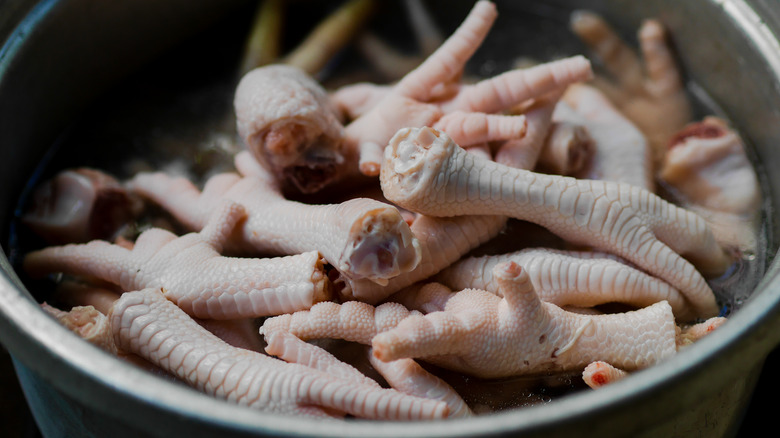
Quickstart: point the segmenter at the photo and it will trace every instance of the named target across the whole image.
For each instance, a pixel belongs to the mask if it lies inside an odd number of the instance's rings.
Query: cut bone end
[[[332,300],[333,296],[333,288],[325,270],[326,261],[323,257],[319,257],[315,265],[315,269],[313,271],[311,280],[313,285],[312,304],[313,305],[320,302]]]
[[[417,266],[421,258],[421,251],[419,243],[401,214],[394,207],[369,211],[353,224],[350,234],[350,245],[345,249],[339,269],[348,273],[354,278],[365,278],[381,284],[386,284],[388,279],[412,270]]]
[[[394,135],[385,151],[384,160],[380,174],[380,181],[383,192],[388,199],[394,202],[401,202],[405,199],[412,199],[421,190],[429,185],[429,181],[437,176],[441,167],[455,144],[446,134],[430,127],[421,128],[403,128]]]
[[[598,361],[590,364],[584,369],[582,376],[585,383],[591,388],[595,389],[614,382],[626,377],[628,373],[613,366],[605,362]]]

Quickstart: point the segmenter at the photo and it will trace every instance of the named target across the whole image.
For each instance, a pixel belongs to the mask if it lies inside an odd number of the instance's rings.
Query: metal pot
[[[357,421],[325,423],[262,413],[229,404],[144,373],[83,342],[45,315],[4,256],[0,258],[0,340],[14,357],[18,375],[36,420],[46,436],[247,436],[270,435],[323,436],[503,436],[516,434],[530,437],[599,436],[721,436],[734,434],[766,354],[780,342],[780,283],[778,262],[770,263],[777,249],[778,219],[767,216],[767,269],[752,295],[722,328],[672,359],[600,390],[576,393],[547,404],[464,420],[410,424]],[[14,1],[1,5],[19,15],[30,12],[8,38],[0,54],[0,172],[4,180],[0,196],[0,227],[6,249],[12,232],[9,228],[18,198],[41,158],[77,113],[130,71],[239,6],[239,1],[96,2],[85,0],[51,0],[38,3]],[[764,177],[768,205],[779,205],[780,173],[763,171],[762,165],[780,162],[780,151],[774,144],[780,137],[780,48],[776,35],[780,30],[780,14],[765,1],[723,0],[625,2],[605,0],[582,2],[558,0],[543,2],[498,2],[501,18],[495,31],[499,42],[524,37],[545,41],[537,35],[527,35],[513,18],[532,12],[541,22],[548,19],[562,23],[573,7],[598,10],[630,38],[643,17],[659,17],[669,28],[687,75],[707,92],[751,144],[755,162]],[[468,8],[468,4],[432,3],[445,22]],[[497,51],[479,52],[484,60],[510,49],[499,45]],[[0,36],[9,33],[9,21],[1,20]]]

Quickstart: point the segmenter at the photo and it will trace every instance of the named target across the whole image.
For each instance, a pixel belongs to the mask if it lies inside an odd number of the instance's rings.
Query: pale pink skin
[[[670,141],[669,148],[664,158],[664,164],[659,174],[660,178],[672,187],[684,203],[697,205],[705,209],[749,217],[757,213],[761,200],[760,189],[757,176],[745,152],[745,147],[740,137],[724,120],[714,117],[707,117],[701,121],[689,124]]]
[[[419,244],[403,217],[395,207],[375,200],[362,198],[352,199],[339,204],[310,205],[285,199],[278,187],[249,154],[242,152],[236,158],[237,166],[244,176],[232,173],[216,175],[207,182],[202,192],[191,182],[183,178],[174,178],[161,173],[136,175],[128,185],[142,196],[162,206],[191,230],[201,230],[212,211],[224,200],[230,200],[241,204],[248,210],[248,216],[231,236],[228,246],[242,249],[251,254],[291,255],[316,250],[344,276],[354,280],[365,280],[385,285],[389,279],[414,269],[420,261]]]
[[[414,283],[425,279],[445,268],[456,261],[466,253],[493,238],[503,229],[506,223],[506,217],[477,215],[445,218],[439,218],[420,215],[415,218],[411,226],[411,231],[419,241],[421,254],[420,262],[415,269],[393,278],[384,286],[365,280],[352,280],[343,276],[334,280],[334,285],[343,300],[357,299],[374,305],[396,292]]]
[[[394,391],[339,378],[315,369],[296,364],[291,364],[251,351],[232,347],[204,329],[155,289],[146,289],[141,291],[125,293],[115,305],[109,317],[116,344],[122,350],[134,353],[177,376],[202,392],[239,404],[269,412],[325,417],[330,417],[334,413],[347,413],[363,418],[394,420],[411,420],[444,418],[448,410],[444,403],[408,396]],[[269,392],[262,388],[276,388]]]
[[[84,306],[92,307],[104,315],[108,313],[113,305],[120,297],[121,293],[107,288],[68,280],[58,284],[55,296],[57,300],[71,307]],[[264,347],[259,336],[253,319],[218,320],[202,319],[195,320],[202,326],[219,337],[226,342],[237,347],[258,351],[262,351]]]
[[[558,120],[551,124],[548,135],[540,152],[536,168],[539,172],[571,176],[579,174],[593,162],[596,154],[594,143],[586,127],[580,123]],[[562,107],[559,103],[556,107],[556,113]]]
[[[676,352],[674,318],[668,304],[664,301],[633,312],[604,315],[584,315],[567,312],[552,304],[543,302],[538,297],[526,272],[517,264],[510,262],[497,266],[495,275],[500,280],[503,298],[484,291],[469,289],[453,294],[446,304],[444,311],[407,317],[393,329],[377,334],[372,341],[375,357],[384,361],[406,358],[419,358],[450,369],[485,378],[495,378],[560,370],[577,370],[596,360],[604,360],[625,369],[641,369],[668,358]]]
[[[219,253],[235,225],[245,217],[245,210],[238,204],[226,203],[213,217],[200,233],[193,233],[180,237],[162,229],[151,229],[141,234],[132,250],[103,241],[94,241],[87,244],[51,247],[29,253],[24,260],[24,268],[30,275],[39,276],[57,272],[97,278],[116,284],[126,291],[151,287],[162,288],[166,296],[195,317],[213,319],[227,319],[248,318],[278,314],[308,308],[315,303],[329,297],[329,287],[321,258],[316,251],[288,257],[261,259],[223,257]]]
[[[341,361],[324,349],[308,343],[288,332],[279,330],[266,336],[267,346],[264,350],[270,355],[275,356],[289,363],[295,363],[315,369],[345,380],[353,380],[361,384],[379,387],[378,383],[363,374],[352,366]]]
[[[618,255],[665,281],[685,295],[696,315],[706,317],[717,314],[718,308],[714,295],[704,279],[691,262],[708,275],[719,275],[733,262],[718,244],[703,219],[692,213],[671,204],[642,188],[612,181],[579,180],[562,176],[539,174],[520,169],[509,168],[488,160],[476,158],[461,148],[444,134],[428,128],[403,129],[394,137],[386,151],[380,179],[385,197],[406,209],[428,215],[449,217],[461,215],[490,213],[509,216],[539,224],[572,243],[591,246]]]
[[[705,117],[702,121],[689,124],[674,136],[670,142],[659,176],[676,201],[701,215],[711,227],[718,241],[726,247],[742,253],[755,253],[758,246],[757,240],[762,196],[756,173],[745,152],[745,147],[740,137],[725,121],[715,117]]]
[[[419,314],[419,312],[411,311],[401,304],[397,303],[386,303],[375,307],[366,303],[355,301],[351,301],[340,304],[329,302],[318,303],[309,310],[282,315],[266,319],[260,331],[269,341],[277,332],[285,332],[303,340],[317,339],[321,338],[338,339],[370,345],[375,335],[395,327],[404,319],[413,314]]]
[[[548,63],[523,70],[514,70],[471,85],[459,83],[466,63],[483,41],[497,15],[494,4],[486,1],[479,1],[458,29],[429,57],[417,68],[405,76],[392,89],[363,86],[338,94],[339,104],[347,114],[362,114],[346,127],[347,146],[357,152],[365,149],[364,144],[384,146],[398,129],[409,126],[433,126],[441,117],[454,112],[466,114],[479,125],[489,126],[487,119],[495,126],[500,118],[491,119],[486,115],[508,109],[527,100],[561,89],[572,83],[590,79],[592,75],[590,64],[584,57],[574,57]],[[452,133],[466,144],[481,143],[484,130],[492,140],[511,140],[519,137],[506,137],[497,126],[489,129],[455,131]],[[374,163],[370,165],[364,162],[362,170],[375,174],[378,166]],[[445,131],[456,128],[445,120],[440,127]],[[351,103],[355,108],[347,108]]]
[[[107,314],[110,308],[116,300],[120,297],[121,293],[109,288],[114,285],[96,285],[71,279],[65,279],[58,283],[54,295],[54,299],[59,303],[66,307],[87,306],[91,306],[103,314]]]
[[[727,318],[723,317],[714,317],[700,323],[684,326],[681,329],[677,339],[678,349],[689,345],[699,340],[727,322]]]
[[[530,170],[534,169],[540,156],[552,124],[552,115],[561,93],[556,92],[536,100],[531,108],[525,109],[524,114],[527,120],[527,130],[524,137],[504,142],[497,150],[495,156],[495,161],[506,166]]]
[[[584,369],[582,374],[583,380],[589,387],[596,389],[606,385],[620,380],[628,376],[630,374],[624,370],[615,367],[603,361],[597,361],[590,364]]]
[[[509,254],[464,258],[437,274],[433,279],[455,290],[470,288],[499,293],[499,280],[492,276],[494,267],[509,260],[516,262],[528,272],[535,289],[541,300],[561,306],[589,307],[612,302],[619,302],[638,307],[644,307],[663,300],[668,302],[678,320],[690,320],[695,317],[685,297],[678,291],[663,281],[614,259],[599,254],[538,248],[522,250]]]
[[[86,168],[64,170],[38,187],[31,198],[31,205],[22,217],[22,222],[50,244],[80,243],[100,238],[105,239],[110,238],[124,225],[132,221],[140,212],[141,204],[112,176],[98,170]]]
[[[135,354],[120,351],[115,343],[109,321],[106,315],[108,311],[104,313],[90,305],[76,306],[67,312],[51,306],[44,302],[41,307],[44,311],[55,318],[66,328],[83,339],[101,349],[116,356],[121,359],[155,375],[168,379],[173,378],[170,374]]]
[[[354,160],[344,148],[344,129],[337,112],[330,102],[323,87],[298,68],[284,65],[269,65],[252,70],[241,79],[235,93],[234,105],[238,132],[252,155],[277,178],[305,193],[315,192],[343,175],[345,163]]]
[[[445,402],[449,408],[448,418],[466,418],[474,415],[471,410],[459,394],[447,383],[427,371],[412,359],[401,359],[389,362],[384,362],[374,357],[373,352],[369,350],[369,359],[372,366],[382,375],[392,388],[410,395]]]
[[[661,23],[655,20],[645,20],[637,34],[642,55],[641,61],[636,53],[628,47],[601,17],[591,12],[579,11],[572,15],[571,24],[572,30],[592,49],[596,56],[602,59],[607,70],[616,81],[599,80],[594,83],[609,97],[619,110],[645,134],[652,152],[653,169],[657,170],[661,165],[666,149],[666,145],[673,135],[686,124],[691,121],[692,115],[691,105],[685,92],[683,81],[671,51],[666,41],[665,31]]]
[[[596,88],[588,85],[576,84],[567,89],[562,104],[558,106],[554,115],[554,120],[580,124],[585,127],[593,143],[594,155],[584,170],[571,174],[579,178],[625,182],[653,191],[655,186],[653,171],[652,152],[644,134],[612,104],[606,96]]]

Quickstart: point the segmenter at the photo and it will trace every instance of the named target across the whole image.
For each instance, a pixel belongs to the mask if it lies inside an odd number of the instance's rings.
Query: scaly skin
[[[447,301],[444,311],[406,317],[393,329],[377,334],[372,341],[375,357],[384,361],[406,358],[419,358],[446,368],[485,378],[495,378],[560,370],[577,370],[596,360],[604,360],[627,370],[644,368],[667,358],[676,353],[674,317],[667,302],[661,302],[640,310],[620,314],[598,315],[584,315],[567,312],[552,304],[540,301],[525,270],[515,263],[510,262],[497,266],[494,274],[500,281],[503,298],[484,291],[469,289],[456,293]]]
[[[731,260],[718,245],[704,221],[696,215],[669,203],[644,189],[626,184],[606,181],[579,180],[567,177],[539,174],[524,170],[510,168],[469,154],[444,134],[429,128],[399,130],[386,150],[380,178],[383,191],[388,199],[406,209],[431,216],[452,216],[489,213],[523,219],[543,226],[573,243],[587,245],[616,254],[665,281],[682,292],[698,316],[707,317],[717,314],[718,308],[713,293],[702,276],[690,262],[677,253],[683,254],[708,275],[719,275],[731,264]]]
[[[180,237],[161,229],[151,229],[141,234],[132,250],[103,241],[94,241],[86,244],[47,248],[29,253],[24,260],[24,268],[30,275],[39,276],[57,272],[98,278],[118,285],[126,291],[151,287],[162,288],[167,296],[192,315],[200,318],[223,319],[249,318],[272,315],[309,308],[315,303],[329,297],[329,284],[325,275],[321,258],[316,251],[288,257],[261,259],[222,257],[219,252],[236,224],[245,217],[245,210],[236,203],[228,203],[219,209],[200,233],[193,233]]]
[[[492,276],[495,265],[511,260],[523,267],[528,273],[541,300],[561,306],[589,307],[611,302],[619,302],[642,308],[665,299],[670,305],[677,319],[682,321],[691,320],[694,316],[684,296],[666,283],[643,272],[611,258],[588,253],[537,248],[521,250],[510,254],[464,258],[437,274],[433,279],[454,290],[460,290],[468,288],[484,290],[495,293],[499,293],[498,280]]]
[[[206,393],[239,404],[270,412],[326,417],[330,416],[326,410],[348,413],[362,418],[383,419],[428,419],[441,418],[447,416],[447,406],[442,403],[404,395],[392,390],[387,390],[338,378],[315,369],[296,364],[289,364],[262,354],[230,346],[204,329],[155,289],[146,289],[141,291],[125,293],[112,310],[109,317],[116,345],[122,350],[135,353],[184,380],[190,385]]]
[[[369,359],[372,366],[382,375],[392,388],[409,395],[445,402],[449,408],[448,418],[466,418],[474,414],[459,394],[448,384],[434,375],[428,372],[412,359],[401,359],[389,362],[384,362],[376,358],[369,349]]]
[[[363,374],[352,366],[340,360],[322,348],[306,342],[286,331],[278,330],[266,337],[268,345],[265,350],[268,354],[275,356],[289,363],[294,363],[318,370],[345,380],[353,380],[365,385],[380,387],[378,383]]]
[[[248,210],[248,217],[231,237],[228,247],[240,248],[253,254],[291,255],[316,250],[344,276],[354,280],[363,279],[385,285],[388,279],[409,271],[416,267],[420,260],[419,244],[406,222],[396,208],[385,203],[364,198],[352,199],[339,204],[310,205],[285,199],[279,189],[246,152],[242,152],[235,158],[240,170],[250,173],[242,177],[233,173],[216,175],[207,182],[202,193],[189,181],[183,178],[173,178],[162,173],[137,174],[129,184],[134,191],[160,205],[193,231],[201,230],[213,210],[226,199],[242,204]]]

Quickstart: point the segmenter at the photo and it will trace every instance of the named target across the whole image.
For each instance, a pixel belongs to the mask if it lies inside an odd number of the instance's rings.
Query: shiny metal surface
[[[437,423],[317,422],[263,413],[231,405],[159,379],[124,364],[75,337],[42,313],[5,258],[0,258],[0,341],[16,357],[20,378],[43,431],[49,436],[255,436],[265,434],[307,436],[504,436],[520,434],[531,437],[598,436],[727,436],[733,433],[765,355],[780,342],[780,266],[773,262],[756,290],[726,326],[670,360],[599,391],[577,393],[545,405],[471,419]],[[0,175],[4,175],[0,198],[0,228],[6,255],[10,220],[19,194],[41,157],[77,113],[113,83],[163,49],[198,30],[232,7],[225,2],[164,2],[139,1],[122,4],[82,0],[42,1],[0,51]],[[603,0],[582,2],[553,0],[542,2],[497,2],[501,16],[490,38],[507,42],[504,32],[519,32],[515,16],[531,13],[561,22],[573,7],[586,7],[601,12],[629,37],[644,17],[658,17],[669,27],[686,73],[710,96],[753,146],[754,161],[760,168],[780,161],[780,53],[776,33],[780,28],[776,9],[766,16],[772,2],[723,0],[625,2]],[[465,3],[432,2],[444,23],[455,23],[469,6]],[[780,173],[764,171],[767,202],[780,206]],[[769,225],[767,247],[770,257],[777,252],[780,225],[774,215]],[[527,35],[530,40],[545,40],[539,35]]]

